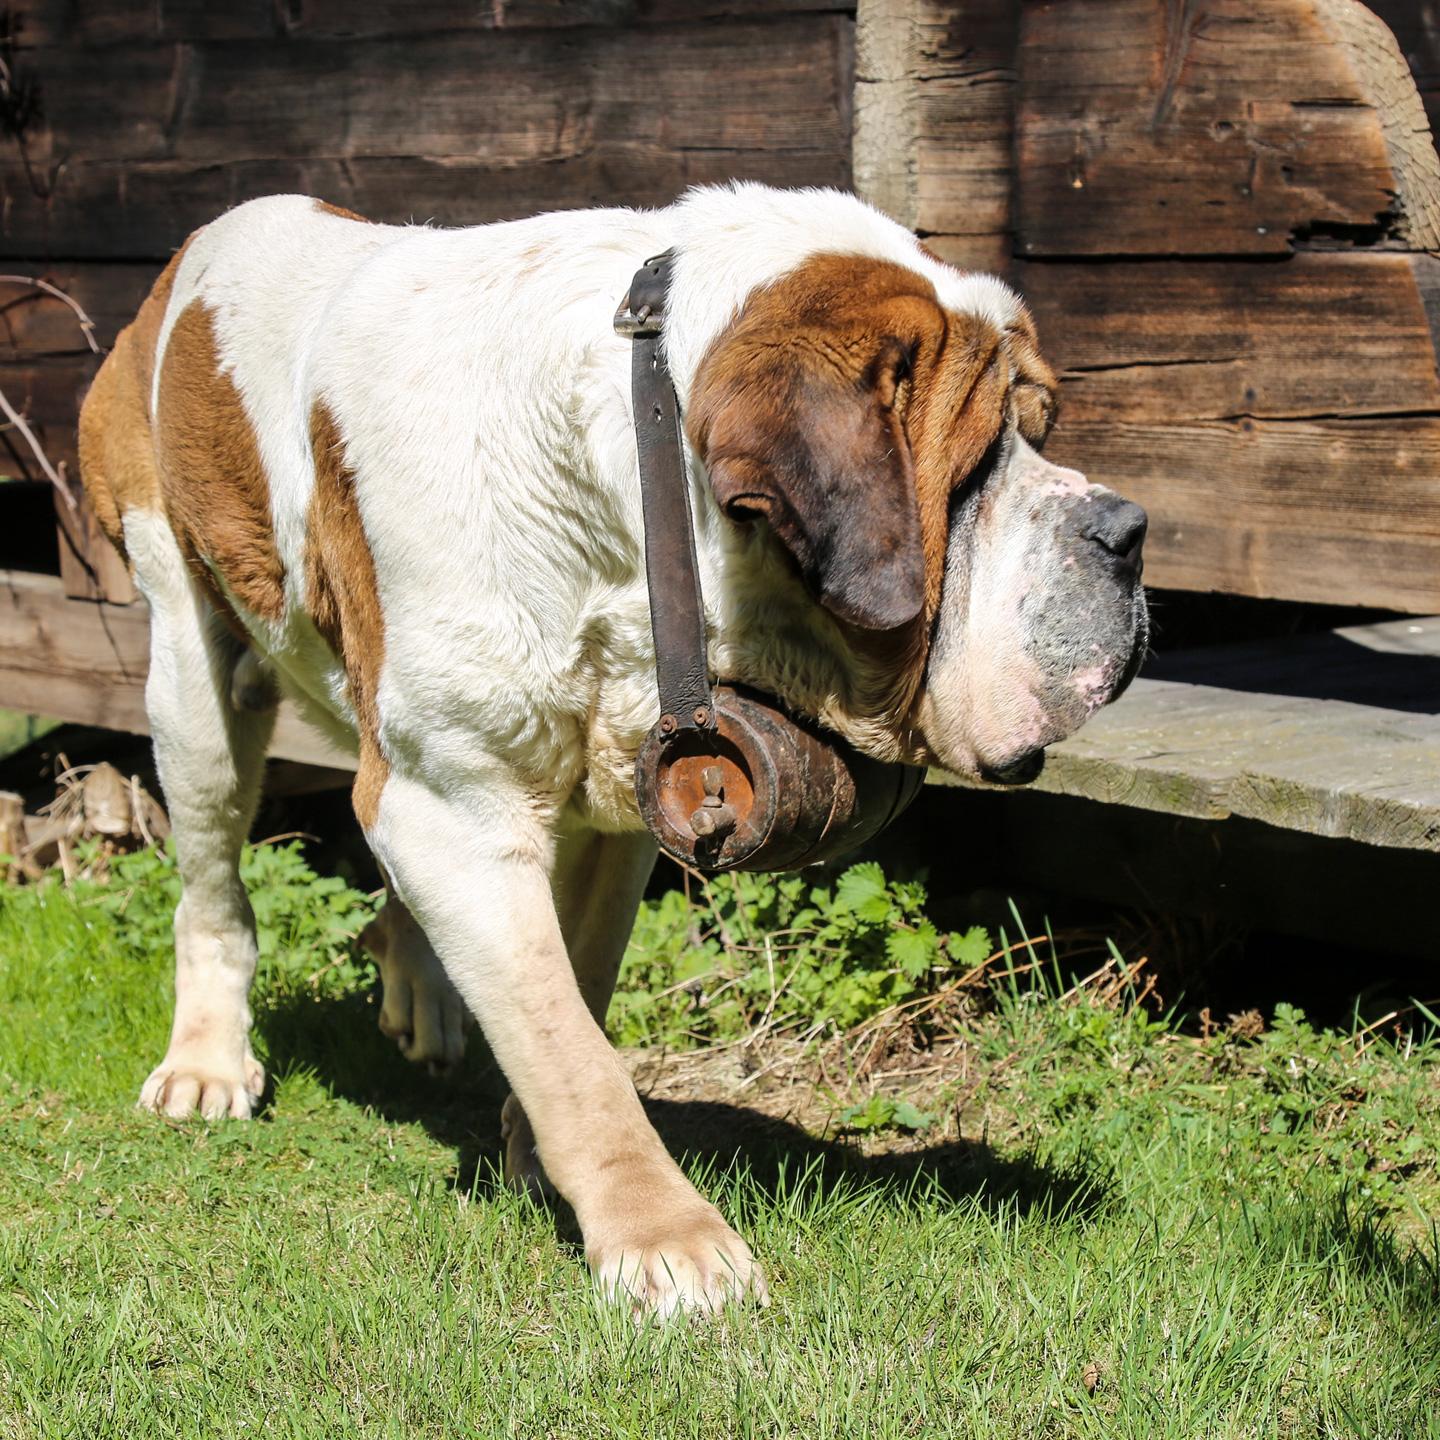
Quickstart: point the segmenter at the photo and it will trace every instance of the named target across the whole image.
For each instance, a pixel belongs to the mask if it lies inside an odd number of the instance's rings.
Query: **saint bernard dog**
[[[256,931],[237,867],[280,694],[358,756],[353,807],[392,894],[370,936],[385,980],[380,1025],[414,1062],[453,1063],[473,1015],[513,1089],[503,1111],[507,1174],[517,1186],[552,1186],[574,1209],[597,1284],[640,1311],[708,1310],[766,1289],[752,1251],[663,1148],[602,1028],[618,964],[657,849],[635,806],[632,765],[658,710],[630,389],[631,346],[611,321],[642,261],[674,247],[663,342],[682,411],[712,674],[766,692],[873,755],[999,780],[1028,779],[1043,752],[1125,688],[1146,646],[1142,509],[1041,456],[1056,390],[1025,307],[1003,282],[942,264],[901,227],[847,193],[742,184],[694,189],[666,210],[591,209],[465,229],[378,225],[310,197],[278,196],[242,204],[189,237],[101,367],[80,416],[83,478],[100,524],[128,559],[150,609],[153,650],[145,698],[185,888],[175,916],[176,996],[170,1047],[142,1087],[139,1104],[170,1116],[249,1117],[264,1083],[249,1040]]]

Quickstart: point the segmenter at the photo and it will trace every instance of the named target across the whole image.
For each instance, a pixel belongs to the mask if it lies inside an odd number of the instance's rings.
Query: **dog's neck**
[[[761,527],[739,527],[720,513],[703,466],[687,440],[692,505],[713,667],[719,681],[748,684],[825,723],[865,751],[890,760],[903,754],[911,687],[894,682],[907,669],[901,649],[916,637],[900,637],[886,650],[860,645],[809,596],[777,542]],[[701,361],[757,288],[770,284],[818,252],[834,250],[912,260],[920,253],[911,234],[853,197],[839,194],[768,192],[762,207],[735,206],[730,189],[694,191],[662,215],[667,222],[661,234],[674,249],[673,278],[667,299],[663,348],[683,414]],[[611,395],[628,394],[628,346],[613,347],[617,367]],[[627,485],[635,488],[633,442],[626,452]],[[825,213],[816,222],[817,199]]]

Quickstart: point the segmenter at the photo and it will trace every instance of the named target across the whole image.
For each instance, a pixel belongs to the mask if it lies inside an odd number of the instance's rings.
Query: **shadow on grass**
[[[1086,1223],[1110,1204],[1114,1186],[1109,1173],[1091,1160],[1056,1166],[1038,1154],[1003,1156],[982,1141],[951,1141],[922,1148],[868,1155],[844,1139],[816,1137],[795,1124],[741,1105],[711,1100],[646,1099],[645,1109],[667,1147],[707,1189],[737,1169],[767,1197],[794,1196],[798,1186],[816,1200],[833,1193],[877,1189],[899,1205],[918,1195],[978,1203],[991,1212],[1003,1209]],[[296,996],[256,1014],[272,1078],[300,1071],[313,1074],[332,1094],[368,1108],[387,1122],[421,1125],[432,1138],[456,1150],[455,1188],[483,1195],[496,1186],[503,1156],[498,1113],[509,1088],[476,1032],[471,1032],[464,1063],[450,1076],[435,1078],[408,1064],[376,1029],[377,1004],[363,997],[327,1002]]]
[[[1280,1204],[1262,1212],[1246,1207],[1241,1219],[1251,1244],[1281,1265],[1342,1266],[1363,1280],[1371,1303],[1424,1326],[1418,1337],[1431,1345],[1436,1317],[1440,1317],[1440,1227],[1432,1220],[1428,1241],[1400,1239],[1371,1205],[1356,1197],[1347,1187],[1338,1193],[1314,1193],[1304,1184]]]
[[[818,1138],[792,1123],[736,1104],[707,1100],[648,1099],[645,1108],[665,1144],[704,1189],[712,1193],[733,1174],[770,1199],[816,1203],[868,1190],[899,1209],[919,1200],[977,1204],[989,1214],[1006,1212],[1087,1226],[1122,1204],[1121,1186],[1102,1158],[1091,1155],[1069,1164],[1055,1164],[1039,1152],[1006,1157],[982,1141],[947,1142],[918,1149],[867,1155],[843,1139]],[[502,1154],[498,1112],[509,1087],[475,1031],[456,1074],[438,1079],[407,1063],[377,1029],[378,1000],[358,995],[339,1002],[297,997],[264,1009],[256,1016],[272,1077],[307,1071],[336,1096],[365,1107],[389,1123],[418,1125],[457,1156],[451,1187],[484,1198],[498,1186]],[[1385,1305],[1407,1331],[1428,1335],[1440,1310],[1440,1233],[1432,1232],[1429,1244],[1398,1239],[1373,1208],[1334,1191],[1304,1187],[1242,1204],[1240,1225],[1222,1225],[1223,1243],[1244,1243],[1284,1264],[1305,1263],[1337,1268],[1360,1278],[1376,1303]],[[579,1236],[566,1206],[555,1213],[558,1238],[575,1246]]]

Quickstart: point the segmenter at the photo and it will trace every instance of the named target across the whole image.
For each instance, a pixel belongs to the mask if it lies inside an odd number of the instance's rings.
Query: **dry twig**
[[[79,508],[69,486],[65,462],[53,463],[23,415],[0,389],[0,411],[23,440],[43,473],[62,498],[72,519],[78,518]],[[104,353],[95,336],[95,324],[80,304],[60,288],[41,278],[21,275],[0,274],[0,282],[32,286],[38,291],[61,301],[72,311],[89,349],[97,356]]]

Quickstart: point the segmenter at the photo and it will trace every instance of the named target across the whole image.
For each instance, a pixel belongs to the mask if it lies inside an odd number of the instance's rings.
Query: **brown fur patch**
[[[717,497],[732,515],[765,515],[806,573],[812,561],[806,525],[828,525],[820,558],[832,562],[836,545],[862,544],[867,557],[903,564],[902,545],[912,543],[897,504],[897,484],[908,487],[918,521],[926,620],[934,618],[943,582],[950,498],[995,442],[1012,402],[1026,438],[1043,438],[1055,379],[1040,358],[1028,316],[1003,335],[984,319],[946,312],[926,277],[896,262],[829,254],[813,258],[751,296],[738,319],[713,345],[698,370],[687,424],[713,479],[719,459]],[[827,432],[831,449],[821,453],[810,436]],[[1011,366],[1025,382],[1012,395]],[[875,448],[878,434],[892,437],[895,445]]]
[[[364,224],[370,224],[374,223],[367,218],[347,209],[322,200],[315,200],[315,208],[319,211],[340,218]]]
[[[1020,433],[1033,445],[1040,446],[1054,424],[1058,407],[1058,382],[1053,370],[1040,354],[1036,329],[1028,313],[1022,313],[1017,322],[1006,330],[1006,343],[1015,375],[1010,401]]]
[[[197,577],[212,587],[211,566],[244,609],[274,623],[284,618],[284,573],[272,531],[268,483],[252,427],[234,380],[221,369],[211,311],[198,299],[187,305],[172,327],[162,361],[158,411],[154,422],[155,449],[165,510],[176,539]]]
[[[79,419],[79,450],[82,481],[93,509],[107,537],[124,554],[122,516],[131,508],[159,511],[163,506],[151,430],[150,401],[156,345],[177,272],[189,240],[161,272],[133,322],[122,331],[96,376],[82,406]]]
[[[317,628],[346,669],[359,735],[360,761],[353,793],[354,809],[363,827],[373,826],[388,767],[378,743],[379,725],[376,694],[384,652],[384,632],[372,555],[365,535],[355,493],[354,474],[345,461],[343,436],[333,415],[323,401],[316,400],[310,414],[310,436],[316,478],[309,511],[305,560],[307,608]]]

